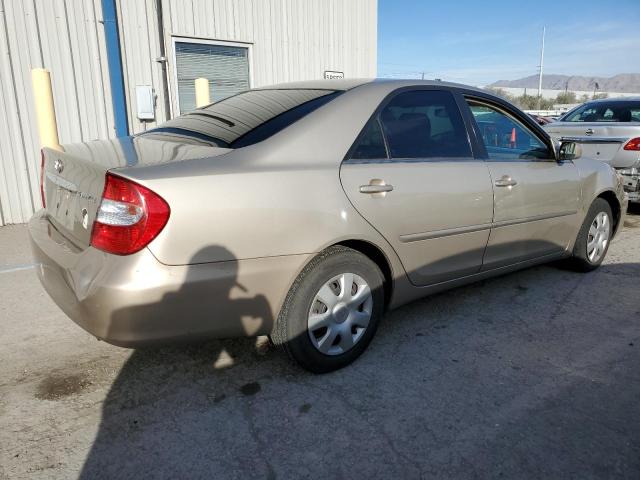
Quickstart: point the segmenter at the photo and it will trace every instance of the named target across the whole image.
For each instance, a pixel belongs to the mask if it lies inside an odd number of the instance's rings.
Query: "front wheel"
[[[608,250],[613,230],[613,217],[611,208],[608,202],[601,198],[597,198],[592,204],[577,237],[574,247],[571,260],[571,266],[578,271],[587,272],[598,268],[604,259]]]
[[[295,281],[288,294],[277,321],[272,337],[274,343],[284,348],[291,357],[304,368],[316,373],[325,373],[344,367],[358,358],[367,347],[374,335],[384,307],[383,276],[376,264],[360,252],[341,246],[333,246],[322,252],[307,265]]]

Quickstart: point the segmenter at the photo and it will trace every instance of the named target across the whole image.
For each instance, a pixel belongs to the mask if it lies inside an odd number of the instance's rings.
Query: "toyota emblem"
[[[55,169],[57,173],[62,173],[63,169],[64,169],[64,165],[61,159],[56,159],[54,163],[54,169]]]

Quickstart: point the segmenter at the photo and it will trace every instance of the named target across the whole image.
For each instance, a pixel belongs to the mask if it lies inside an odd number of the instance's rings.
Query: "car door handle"
[[[495,185],[499,187],[511,187],[517,185],[517,181],[513,179],[509,176],[505,175],[499,179],[495,181]]]
[[[386,184],[370,184],[366,185],[361,185],[359,188],[360,193],[368,194],[372,194],[389,192],[393,190],[393,186]]]

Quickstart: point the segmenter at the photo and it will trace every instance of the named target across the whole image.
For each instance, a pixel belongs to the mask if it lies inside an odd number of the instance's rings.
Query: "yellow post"
[[[200,77],[195,80],[195,88],[196,104],[196,108],[198,108],[210,104],[209,83],[208,79]]]
[[[54,104],[51,85],[50,74],[46,69],[36,68],[31,70],[32,76],[32,82],[37,122],[41,146],[60,150]]]

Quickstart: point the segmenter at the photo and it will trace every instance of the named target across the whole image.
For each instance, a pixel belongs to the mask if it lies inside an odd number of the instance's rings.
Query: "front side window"
[[[585,104],[573,110],[560,120],[566,122],[640,122],[640,101],[612,101],[610,102],[593,102]]]
[[[359,159],[368,158],[415,159],[471,157],[471,151],[465,126],[453,95],[447,91],[425,90],[416,90],[401,93],[392,98],[366,126],[353,149],[351,157]]]
[[[471,112],[475,120],[484,145],[490,160],[537,159],[551,159],[553,156],[546,145],[527,127],[505,112],[492,106],[472,101],[468,101]]]
[[[183,138],[229,148],[239,148],[259,142],[273,135],[338,96],[340,92],[331,90],[309,89],[275,89],[271,90],[249,90],[180,116],[168,121],[156,128],[141,135],[156,135],[168,140],[174,140]]]

